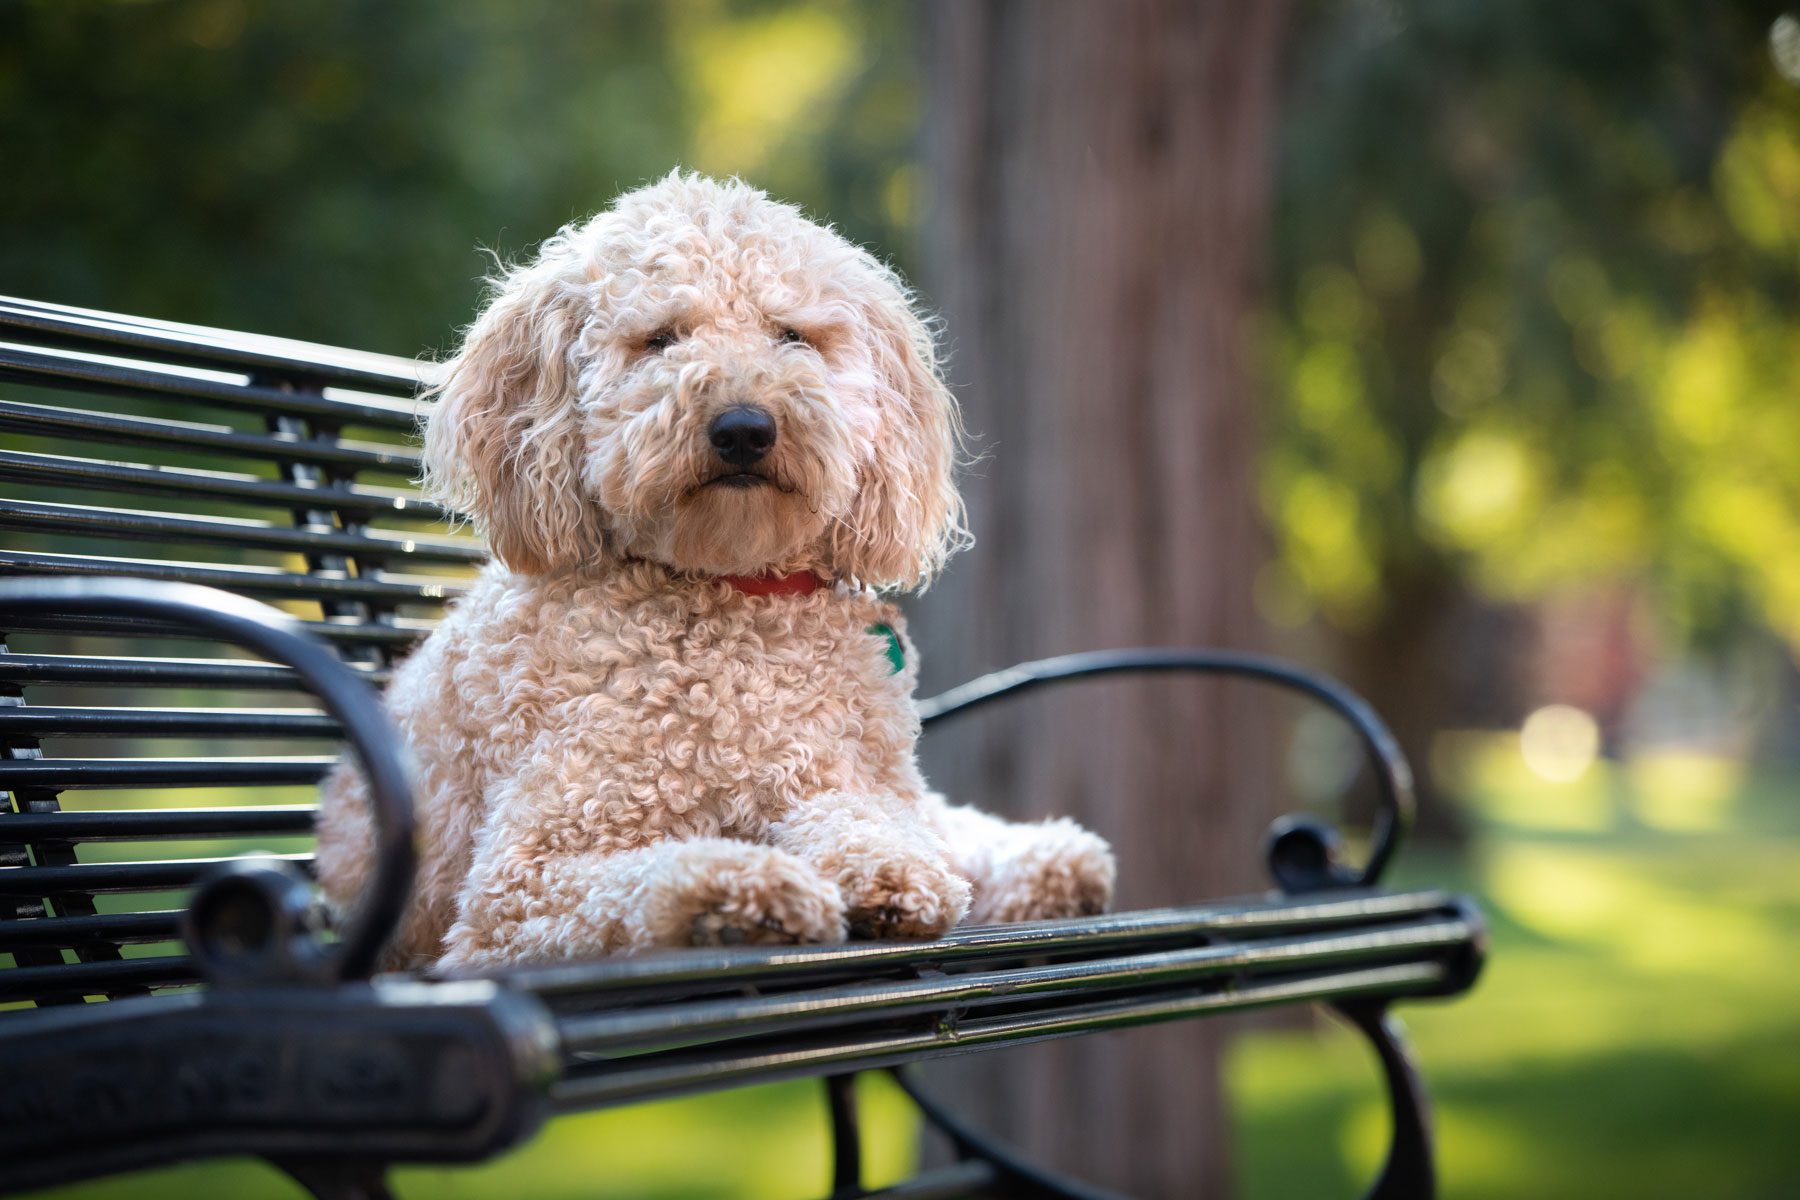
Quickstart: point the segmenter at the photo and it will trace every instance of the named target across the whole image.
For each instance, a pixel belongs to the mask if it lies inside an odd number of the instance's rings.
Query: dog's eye
[[[678,335],[672,328],[664,327],[652,333],[643,339],[642,345],[647,352],[660,354],[674,344],[678,339]]]
[[[809,344],[808,340],[804,334],[791,327],[782,327],[779,331],[777,340],[784,344]]]

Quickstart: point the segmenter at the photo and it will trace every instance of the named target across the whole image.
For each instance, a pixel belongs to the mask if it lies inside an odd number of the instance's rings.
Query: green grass
[[[404,1200],[597,1200],[632,1198],[670,1200],[730,1197],[788,1199],[828,1193],[830,1164],[823,1090],[817,1082],[801,1081],[569,1117],[555,1121],[525,1146],[488,1164],[458,1168],[401,1168],[392,1175],[393,1190]],[[226,1160],[144,1172],[35,1194],[41,1200],[186,1200],[216,1197],[238,1200],[297,1200],[305,1194],[285,1176],[258,1161]],[[865,1118],[865,1172],[871,1184],[896,1181],[913,1170],[916,1124],[905,1099],[884,1076],[866,1076],[859,1081],[858,1105]]]
[[[1762,1200],[1800,1196],[1800,969],[1794,958],[1800,906],[1800,780],[1711,778],[1700,761],[1670,761],[1623,771],[1596,768],[1574,785],[1530,783],[1503,758],[1481,765],[1471,799],[1485,826],[1475,861],[1466,866],[1413,854],[1397,882],[1452,885],[1479,896],[1493,926],[1488,971],[1472,995],[1452,1004],[1419,1004],[1403,1010],[1437,1106],[1443,1195],[1452,1200],[1591,1198]],[[1238,1104],[1241,1189],[1247,1198],[1350,1196],[1373,1175],[1388,1133],[1372,1060],[1354,1033],[1330,1025],[1317,1030],[1253,1035],[1235,1046],[1227,1082]]]

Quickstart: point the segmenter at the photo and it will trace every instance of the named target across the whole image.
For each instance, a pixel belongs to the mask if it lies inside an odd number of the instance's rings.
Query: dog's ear
[[[883,423],[873,459],[863,468],[858,497],[834,534],[834,559],[839,570],[869,586],[913,588],[928,585],[952,553],[968,544],[963,503],[952,478],[962,431],[956,401],[943,380],[933,333],[913,307],[903,286],[890,273],[879,271],[876,288],[860,303]]]
[[[570,355],[580,327],[576,306],[552,261],[541,259],[538,263],[514,270],[498,281],[495,296],[467,331],[461,349],[450,362],[425,423],[422,483],[427,496],[475,519],[496,557],[517,573],[540,574],[594,559],[604,551],[601,512],[580,489],[579,421]]]

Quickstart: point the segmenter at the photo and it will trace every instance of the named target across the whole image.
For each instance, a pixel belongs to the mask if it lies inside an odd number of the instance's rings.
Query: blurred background
[[[977,453],[966,480],[979,546],[912,607],[930,691],[1018,659],[1110,645],[1199,642],[1271,650],[1342,674],[1393,722],[1422,777],[1423,823],[1396,876],[1478,895],[1495,928],[1489,973],[1465,1001],[1406,1009],[1438,1108],[1445,1196],[1786,1198],[1800,1194],[1800,966],[1800,220],[1800,12],[1765,3],[1340,0],[1220,4],[741,2],[4,0],[0,24],[0,293],[412,355],[444,355],[479,303],[482,275],[623,190],[680,166],[748,178],[893,260],[940,313]],[[939,1076],[990,1127],[1097,1181],[1156,1197],[1357,1195],[1383,1148],[1386,1113],[1362,1045],[1332,1024],[1291,1017],[1145,1031],[979,1058]],[[1355,825],[1367,808],[1353,746],[1329,721],[1215,686],[1099,684],[948,735],[926,749],[931,776],[955,795],[1015,814],[1073,812],[1118,843],[1128,906],[1196,900],[1262,888],[1259,837],[1273,814],[1302,806]],[[525,1150],[477,1171],[402,1171],[404,1196],[792,1196],[826,1180],[825,1119],[815,1086],[800,1083],[565,1120]],[[229,1163],[141,1174],[61,1196],[296,1195],[266,1167]],[[871,1083],[874,1175],[895,1178],[919,1153],[904,1102]]]

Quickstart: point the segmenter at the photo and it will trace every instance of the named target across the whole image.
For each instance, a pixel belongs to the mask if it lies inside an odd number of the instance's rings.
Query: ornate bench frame
[[[48,440],[51,450],[0,448],[0,525],[27,534],[254,547],[305,556],[306,571],[1,547],[0,631],[185,638],[251,652],[261,660],[15,652],[0,638],[0,948],[16,965],[0,968],[0,1090],[0,1193],[214,1154],[264,1156],[323,1198],[382,1197],[390,1163],[482,1160],[520,1142],[556,1113],[800,1076],[822,1077],[835,1149],[831,1196],[1105,1196],[1032,1165],[963,1123],[919,1086],[910,1065],[947,1055],[1257,1007],[1317,1001],[1338,1011],[1375,1046],[1394,1114],[1391,1150],[1369,1196],[1395,1200],[1435,1194],[1429,1104],[1388,1008],[1401,999],[1456,996],[1474,985],[1486,948],[1481,916],[1468,900],[1436,891],[1392,892],[1378,886],[1413,817],[1410,772],[1392,737],[1366,704],[1334,682],[1277,660],[1248,654],[1158,648],[1080,654],[1012,667],[922,703],[928,727],[1053,683],[1138,671],[1221,674],[1286,688],[1327,706],[1351,725],[1374,768],[1380,805],[1364,865],[1349,866],[1333,829],[1307,817],[1277,821],[1265,850],[1277,893],[1219,903],[1034,924],[960,929],[940,942],[695,950],[465,979],[370,976],[380,948],[403,907],[415,865],[408,774],[372,684],[428,625],[405,612],[454,592],[441,578],[394,572],[404,561],[472,562],[480,548],[430,534],[404,538],[372,527],[383,513],[433,511],[402,489],[359,483],[358,471],[409,471],[410,450],[340,437],[346,425],[409,429],[418,365],[304,344],[0,298],[0,381],[91,397],[166,398],[255,415],[260,431],[0,398],[0,431]],[[319,777],[329,760],[308,758],[68,758],[43,755],[47,737],[342,737],[369,772],[378,821],[378,869],[361,909],[337,932],[322,930],[304,855],[86,863],[77,848],[89,842],[302,834],[311,827],[308,806],[66,809],[60,794],[93,787],[300,783]],[[863,1190],[852,1077],[886,1069],[957,1150],[957,1163],[880,1192]],[[311,694],[319,710],[27,704],[26,687],[270,687]],[[287,513],[286,523],[14,498],[21,488],[121,492],[265,505]],[[71,454],[86,441],[193,450],[275,463],[275,477]],[[183,906],[119,913],[95,897],[194,888]],[[317,601],[321,619],[302,621],[245,596]],[[186,953],[139,954],[179,939]]]

